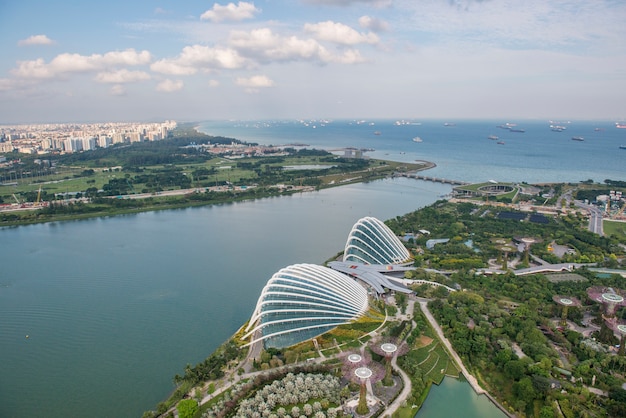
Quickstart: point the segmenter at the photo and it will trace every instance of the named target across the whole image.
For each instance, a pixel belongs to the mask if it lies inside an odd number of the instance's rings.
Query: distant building
[[[113,144],[123,143],[126,142],[125,134],[117,132],[119,133],[113,133],[112,136],[112,140]]]
[[[82,138],[68,138],[63,141],[63,150],[66,152],[78,152],[83,150],[83,143]]]
[[[132,132],[128,134],[128,137],[131,143],[137,142],[141,142],[142,141],[142,137],[140,133],[138,132]]]
[[[96,147],[96,138],[92,137],[84,137],[86,138],[82,138],[82,150],[86,151],[95,149]]]
[[[99,147],[104,148],[106,148],[112,145],[113,143],[113,141],[111,137],[104,135],[100,135],[97,142]]]

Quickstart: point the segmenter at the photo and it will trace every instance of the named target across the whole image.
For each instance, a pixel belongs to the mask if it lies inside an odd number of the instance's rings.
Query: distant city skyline
[[[0,66],[0,124],[62,122],[129,121],[295,118],[585,119],[626,120],[626,114],[626,2],[611,0],[530,0],[526,1],[470,0],[290,0],[228,2],[156,0],[94,2],[26,0],[0,3],[0,47],[4,54]]]

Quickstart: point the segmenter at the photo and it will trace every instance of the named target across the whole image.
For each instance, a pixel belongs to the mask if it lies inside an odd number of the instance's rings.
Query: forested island
[[[0,226],[27,224],[194,206],[216,204],[288,194],[357,182],[371,181],[398,173],[423,169],[432,166],[426,163],[410,164],[364,158],[364,151],[347,149],[341,156],[323,150],[311,149],[303,144],[279,146],[262,146],[229,138],[210,136],[196,131],[193,124],[184,124],[172,131],[170,137],[163,140],[114,145],[110,147],[66,154],[48,153],[45,157],[15,153],[5,154],[8,160],[0,168]]]

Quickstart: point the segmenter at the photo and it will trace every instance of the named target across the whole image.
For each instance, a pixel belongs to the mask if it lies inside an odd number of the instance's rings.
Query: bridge
[[[585,266],[591,266],[596,264],[594,263],[561,263],[557,264],[547,264],[511,271],[517,276],[522,276],[531,274],[546,273],[570,272]],[[503,274],[507,272],[500,269],[487,268],[478,270],[485,274]]]
[[[402,280],[406,285],[415,284],[427,284],[433,286],[446,288],[449,292],[456,292],[457,290],[441,283],[426,280],[418,279],[414,280],[410,279],[402,279]]]
[[[434,182],[453,185],[458,186],[471,184],[472,183],[449,179],[430,176],[421,175],[416,172],[411,173],[405,173],[401,175],[410,178],[414,178],[418,180]]]

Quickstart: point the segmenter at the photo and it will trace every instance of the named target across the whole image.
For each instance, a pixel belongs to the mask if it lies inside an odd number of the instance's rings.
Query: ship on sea
[[[615,123],[616,128],[625,129],[626,129],[626,124],[618,122]]]
[[[488,139],[493,140],[498,140],[499,138],[498,136],[494,135],[490,135],[489,134]]]
[[[413,142],[416,142],[419,143],[424,141],[419,137],[415,137],[411,140],[413,140]]]
[[[579,141],[584,141],[584,138],[579,136],[575,136],[571,138],[572,140]]]
[[[516,124],[507,122],[507,123],[499,125],[497,125],[498,128],[510,130],[508,131],[512,132],[524,133],[526,131],[523,129],[519,128],[518,129]]]
[[[619,146],[619,149],[622,149],[626,150],[626,145],[623,145]]]

